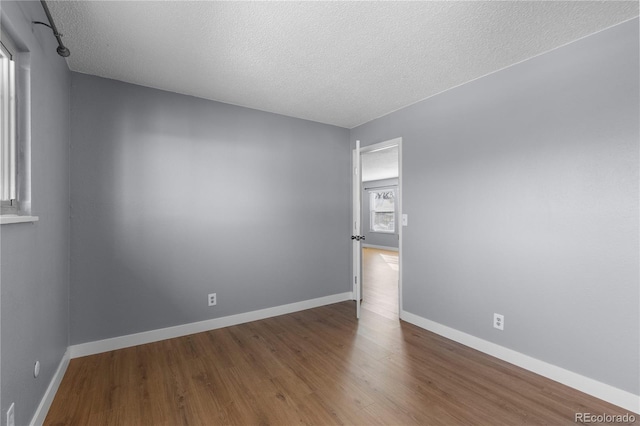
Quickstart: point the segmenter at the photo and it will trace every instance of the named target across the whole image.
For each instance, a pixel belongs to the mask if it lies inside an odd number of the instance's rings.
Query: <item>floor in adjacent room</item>
[[[367,247],[362,249],[363,268],[362,266],[363,284],[363,289],[362,308],[369,310],[387,318],[397,320],[399,316],[398,289],[399,260],[397,251],[393,251]]]
[[[367,288],[375,278],[397,274],[397,252],[368,251],[365,255],[375,257],[368,273],[365,259],[363,308],[360,321],[356,320],[354,301],[344,302],[263,320],[72,360],[45,421],[45,425],[214,425],[219,424],[252,425],[326,424],[391,425],[468,425],[573,424],[576,412],[624,414],[624,410],[552,381],[399,320],[397,316],[397,280],[393,299],[393,288]],[[377,267],[379,273],[369,273]]]

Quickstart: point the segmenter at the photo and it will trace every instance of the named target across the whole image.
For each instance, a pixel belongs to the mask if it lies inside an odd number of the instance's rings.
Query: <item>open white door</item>
[[[361,235],[360,223],[361,221],[361,184],[360,161],[360,141],[356,140],[356,149],[353,152],[353,171],[352,176],[353,196],[352,221],[353,225],[352,232],[352,247],[353,293],[356,303],[356,318],[360,318],[361,302],[361,278],[362,274],[361,265],[361,239],[365,239]]]

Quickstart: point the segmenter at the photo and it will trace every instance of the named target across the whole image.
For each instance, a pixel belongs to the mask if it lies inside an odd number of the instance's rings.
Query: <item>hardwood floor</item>
[[[363,248],[362,254],[363,262],[363,293],[362,308],[379,314],[390,319],[397,319],[399,316],[398,303],[398,272],[399,268],[398,259],[398,252],[371,248]]]
[[[354,302],[343,302],[301,312],[154,343],[71,360],[70,364],[46,419],[45,425],[278,425],[301,424],[317,425],[346,424],[369,425],[467,425],[574,424],[574,412],[625,414],[624,410],[401,321],[390,317],[388,310],[363,309],[359,322],[354,317]]]

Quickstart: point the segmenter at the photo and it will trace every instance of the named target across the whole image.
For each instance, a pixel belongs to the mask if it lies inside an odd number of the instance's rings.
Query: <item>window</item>
[[[387,189],[369,190],[370,232],[395,233],[395,189]]]
[[[31,216],[30,144],[30,102],[29,98],[30,88],[30,54],[26,51],[17,49],[15,41],[9,37],[3,28],[0,38],[0,224],[4,225],[14,223],[35,222],[40,219],[36,216]]]
[[[15,51],[3,32],[0,41],[0,117],[1,123],[0,140],[1,144],[0,149],[0,177],[1,181],[0,192],[1,214],[15,214],[19,213],[17,181],[18,183],[16,132],[17,123],[16,118],[16,68],[14,59]]]

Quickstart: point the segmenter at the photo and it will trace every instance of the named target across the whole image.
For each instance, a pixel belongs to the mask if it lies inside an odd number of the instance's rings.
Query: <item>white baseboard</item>
[[[400,250],[396,247],[390,247],[386,246],[369,244],[364,244],[363,242],[362,247],[365,248],[369,248],[385,250],[390,251],[394,251],[398,252]]]
[[[55,373],[51,380],[43,397],[30,423],[31,426],[39,426],[43,424],[47,414],[66,371],[70,361],[70,356],[68,348],[63,356]]]
[[[518,352],[427,319],[403,310],[401,314],[401,319],[422,328],[482,352],[540,375],[635,413],[640,413],[640,396],[614,387],[554,365],[531,357]]]
[[[70,358],[76,358],[139,345],[216,329],[277,316],[340,302],[352,299],[352,292],[342,293],[265,309],[197,322],[122,336],[96,341],[78,344],[70,346]]]

